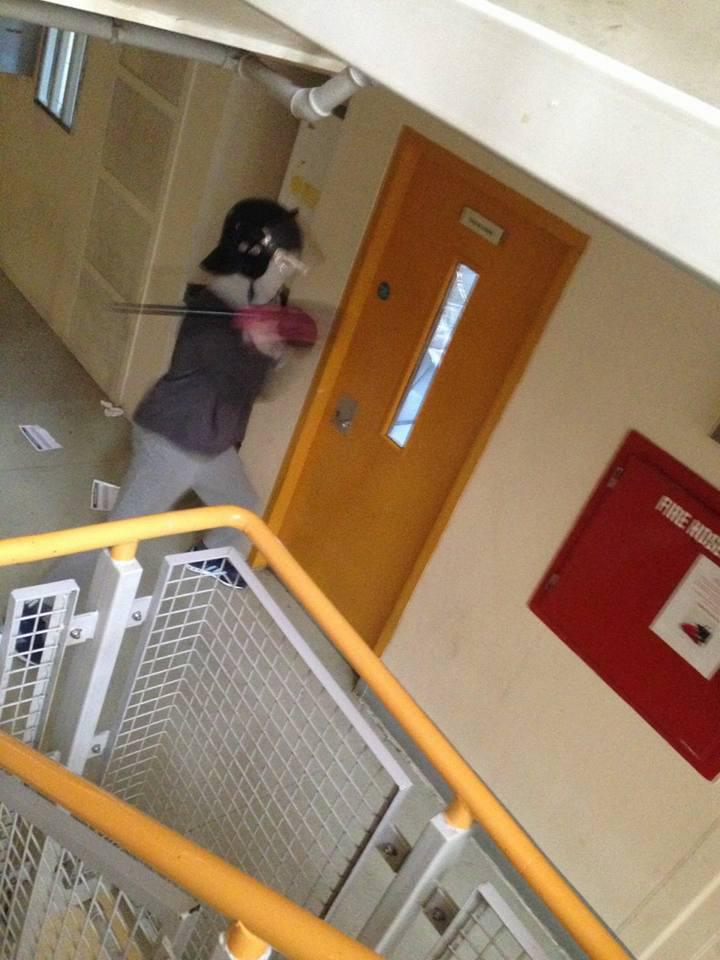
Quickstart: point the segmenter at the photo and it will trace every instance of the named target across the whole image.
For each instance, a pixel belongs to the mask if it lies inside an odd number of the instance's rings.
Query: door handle
[[[338,399],[333,415],[331,419],[333,424],[338,431],[344,435],[348,433],[351,427],[358,408],[358,402],[348,395],[342,394]]]

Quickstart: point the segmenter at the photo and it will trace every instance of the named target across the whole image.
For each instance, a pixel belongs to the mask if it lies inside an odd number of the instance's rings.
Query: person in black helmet
[[[114,520],[169,510],[181,496],[192,490],[208,505],[229,503],[254,509],[257,497],[237,455],[256,400],[284,351],[284,340],[266,325],[236,329],[231,315],[217,316],[217,311],[235,311],[247,306],[273,303],[298,265],[303,238],[293,212],[267,199],[246,199],[235,204],[226,216],[218,246],[200,263],[209,278],[206,283],[188,285],[184,300],[188,312],[183,318],[168,371],[149,391],[135,411],[132,457],[116,504],[108,518]],[[51,604],[37,600],[24,604],[15,650],[35,665],[41,662]],[[83,590],[88,587],[97,556],[91,552],[65,557],[49,570],[48,580],[74,579]],[[245,587],[245,582],[228,558],[198,560],[192,566],[232,587]],[[243,540],[235,529],[212,530],[197,547],[218,547]]]
[[[252,304],[268,304],[276,298],[286,281],[291,261],[281,254],[300,254],[303,238],[294,213],[271,200],[245,200],[234,205],[225,218],[219,245],[200,263],[210,278],[206,285],[190,285],[184,301],[191,311],[183,319],[169,369],[142,400],[134,415],[136,425],[161,436],[184,451],[214,457],[241,445],[254,403],[278,357],[283,344],[259,339],[250,332],[237,332],[228,317],[213,316],[213,311],[236,309]]]
[[[303,238],[293,212],[267,199],[245,199],[234,205],[225,218],[219,244],[200,264],[209,277],[208,283],[188,286],[184,302],[191,312],[184,316],[168,372],[150,389],[136,410],[132,460],[111,520],[170,509],[177,499],[192,488],[207,505],[230,503],[255,509],[257,497],[237,455],[255,402],[284,351],[283,341],[256,330],[237,331],[228,316],[215,316],[213,312],[272,302],[279,296],[293,269],[294,258],[301,254]],[[242,586],[241,578],[228,560],[204,561],[203,568],[231,585]],[[237,539],[237,533],[228,529],[209,532],[202,547],[220,546]]]
[[[116,504],[108,519],[113,520],[169,510],[179,498],[192,489],[208,505],[230,503],[254,509],[257,497],[237,455],[254,405],[284,351],[284,342],[265,328],[237,330],[230,316],[216,316],[213,312],[275,302],[299,261],[303,238],[293,212],[267,199],[245,199],[232,206],[224,221],[219,244],[200,264],[209,278],[206,283],[188,285],[184,300],[188,310],[182,321],[169,369],[146,394],[135,412],[132,457]],[[74,577],[82,586],[88,582],[95,555],[82,554],[57,564],[52,578]],[[234,587],[245,585],[237,571],[227,559],[199,561],[198,566]],[[236,531],[224,529],[210,532],[199,546],[216,547],[243,540]]]

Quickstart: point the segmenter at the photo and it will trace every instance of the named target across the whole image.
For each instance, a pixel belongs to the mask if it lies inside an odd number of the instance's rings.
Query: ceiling
[[[66,0],[65,5],[223,43],[320,71],[335,72],[346,62],[357,66],[386,87],[443,120],[620,229],[716,285],[720,285],[720,9],[717,0],[389,0],[87,0]]]
[[[496,0],[498,5],[515,12],[714,105],[720,107],[720,4],[715,0],[586,0]]]
[[[238,0],[150,0],[143,2],[128,0],[65,0],[59,5],[112,17],[216,42],[297,64],[327,73],[336,72],[345,65],[312,41]]]

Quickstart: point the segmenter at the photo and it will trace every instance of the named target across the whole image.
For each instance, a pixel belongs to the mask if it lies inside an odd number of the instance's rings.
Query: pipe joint
[[[314,88],[300,88],[290,97],[290,111],[294,117],[311,122],[326,118],[332,111],[326,110],[314,95]]]
[[[312,122],[324,119],[331,115],[336,108],[346,101],[361,88],[371,84],[372,80],[355,67],[348,67],[318,86],[310,87],[302,87],[272,69],[252,54],[246,54],[239,59],[237,69],[245,76],[259,83],[276,99],[285,104],[296,118]]]

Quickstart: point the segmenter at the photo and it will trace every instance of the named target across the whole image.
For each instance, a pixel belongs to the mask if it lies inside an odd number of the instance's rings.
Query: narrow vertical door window
[[[419,360],[413,372],[396,412],[387,436],[400,447],[406,446],[426,399],[434,378],[443,360],[478,278],[478,274],[469,267],[461,263],[457,266],[442,305]]]

